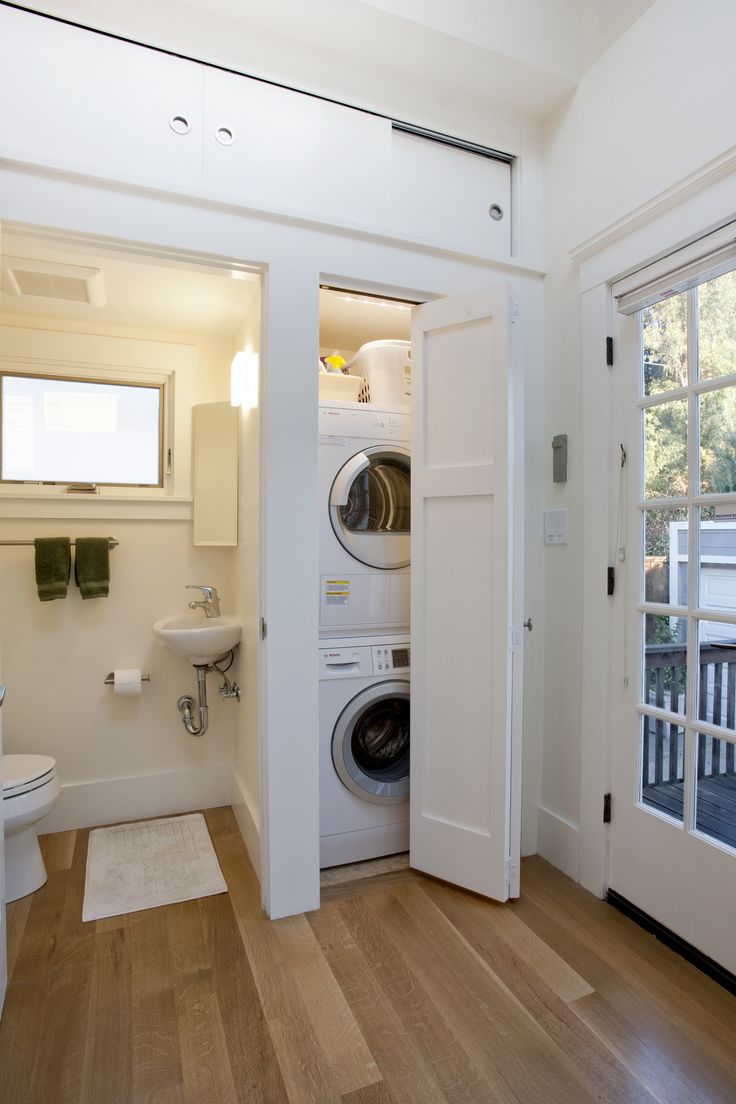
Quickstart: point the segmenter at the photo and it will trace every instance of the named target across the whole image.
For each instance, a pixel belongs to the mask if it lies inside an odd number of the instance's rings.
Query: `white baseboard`
[[[249,858],[260,881],[260,839],[259,810],[254,807],[236,770],[232,767],[230,783],[230,802],[247,849]]]
[[[538,853],[554,866],[578,882],[580,869],[579,830],[577,826],[541,805],[538,811]]]
[[[231,798],[231,765],[222,763],[204,767],[119,778],[63,784],[55,808],[38,823],[39,834],[70,830],[150,817],[161,816],[229,805]]]

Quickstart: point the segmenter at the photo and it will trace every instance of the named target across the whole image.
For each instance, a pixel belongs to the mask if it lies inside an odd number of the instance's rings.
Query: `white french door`
[[[521,567],[523,563],[520,440],[521,408],[518,377],[511,372],[508,288],[499,287],[428,303],[416,310],[413,324],[412,527],[412,611],[411,866],[501,901],[519,894],[521,727]]]
[[[618,430],[628,461],[620,484],[619,532],[614,543],[625,586],[617,598],[615,637],[618,651],[611,669],[612,735],[612,814],[608,887],[730,971],[736,974],[736,271],[704,272],[701,277],[690,275],[679,292],[675,281],[630,316],[619,316]]]

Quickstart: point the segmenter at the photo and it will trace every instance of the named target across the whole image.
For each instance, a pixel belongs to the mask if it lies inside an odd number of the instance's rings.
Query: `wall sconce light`
[[[239,406],[246,410],[256,409],[258,405],[258,373],[259,363],[258,354],[250,350],[236,352],[231,364],[230,379],[230,401],[232,406]]]

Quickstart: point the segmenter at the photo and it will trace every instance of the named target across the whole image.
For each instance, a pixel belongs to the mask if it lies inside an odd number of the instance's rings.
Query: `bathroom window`
[[[114,486],[162,488],[164,480],[164,421],[165,391],[162,383],[101,380],[78,377],[2,372],[0,378],[0,482],[28,484],[91,484]]]

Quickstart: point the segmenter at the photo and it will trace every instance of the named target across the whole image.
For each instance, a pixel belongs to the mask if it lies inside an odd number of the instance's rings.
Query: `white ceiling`
[[[100,268],[105,303],[100,306],[41,296],[21,296],[9,294],[0,287],[0,312],[19,318],[33,316],[85,323],[127,326],[160,331],[229,338],[235,333],[258,286],[258,275],[245,272],[224,272],[204,267],[162,262],[154,258],[84,245],[70,245],[52,238],[23,235],[5,231],[3,235],[0,267],[4,258],[50,261],[57,264]]]
[[[333,97],[415,123],[491,144],[499,140],[495,108],[535,124],[541,121],[571,95],[588,66],[652,4],[651,0],[384,0],[190,0],[37,0],[33,8],[142,42]]]

